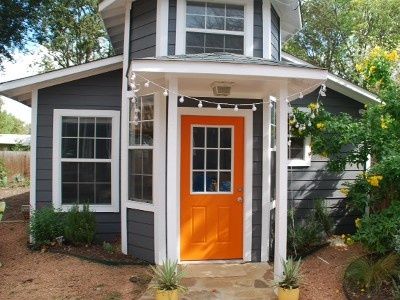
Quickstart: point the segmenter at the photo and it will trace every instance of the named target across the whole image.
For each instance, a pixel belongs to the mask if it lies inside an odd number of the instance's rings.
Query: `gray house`
[[[360,170],[350,168],[341,174],[326,173],[326,159],[310,155],[310,138],[293,140],[288,150],[288,115],[291,106],[305,107],[315,100],[321,89],[327,93],[322,100],[326,109],[335,113],[346,112],[356,116],[365,103],[377,102],[374,95],[344,80],[281,52],[281,45],[301,28],[301,14],[298,0],[288,4],[275,0],[104,0],[99,7],[117,56],[69,68],[0,84],[0,93],[30,105],[32,109],[31,207],[35,209],[49,204],[66,211],[74,203],[89,202],[96,213],[98,239],[121,240],[122,251],[151,262],[159,263],[168,258],[182,261],[222,260],[247,261],[268,261],[270,252],[271,210],[274,216],[276,273],[280,273],[280,259],[286,257],[287,208],[293,205],[305,214],[313,207],[313,199],[324,197],[334,211],[338,230],[344,230],[352,221],[340,211],[342,196],[339,190],[344,182],[354,179]]]

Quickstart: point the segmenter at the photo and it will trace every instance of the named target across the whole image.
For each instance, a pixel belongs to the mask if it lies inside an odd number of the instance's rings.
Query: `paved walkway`
[[[189,290],[186,294],[181,297],[182,299],[199,300],[206,300],[210,299],[221,300],[263,300],[276,299],[272,286],[273,272],[272,267],[266,263],[245,263],[243,264],[192,264],[185,266],[185,276],[183,283]],[[149,291],[139,299],[144,300],[154,299],[154,295]]]

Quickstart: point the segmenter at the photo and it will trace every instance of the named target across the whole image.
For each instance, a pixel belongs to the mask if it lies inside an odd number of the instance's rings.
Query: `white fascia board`
[[[99,12],[101,13],[105,10],[110,8],[114,8],[115,7],[120,6],[124,7],[124,4],[126,0],[104,0],[99,3]]]
[[[259,65],[251,64],[241,64],[216,62],[172,61],[148,60],[142,59],[144,60],[133,60],[131,63],[131,71],[137,72],[154,73],[164,73],[183,74],[187,75],[192,74],[222,75],[241,76],[247,76],[257,78],[265,77],[282,78],[296,78],[320,80],[325,80],[327,76],[327,71],[321,69],[303,68],[299,67]]]
[[[67,82],[99,74],[115,70],[122,68],[122,62],[123,56],[121,55],[99,60],[88,63],[54,71],[11,81],[0,84],[0,93],[11,98],[33,90],[47,87]]]
[[[364,104],[376,103],[380,103],[378,96],[354,84],[331,73],[328,73],[327,78],[327,87]],[[290,62],[308,66],[313,66],[305,61],[304,61],[289,54],[282,52],[282,59],[286,60]]]

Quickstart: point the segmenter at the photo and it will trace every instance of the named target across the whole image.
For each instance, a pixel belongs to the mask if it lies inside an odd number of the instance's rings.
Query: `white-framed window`
[[[98,212],[119,212],[119,134],[120,112],[107,110],[87,110],[55,109],[53,123],[53,204],[55,208],[65,211],[75,204],[89,204],[92,210]]]
[[[143,203],[153,204],[153,176],[154,124],[154,94],[137,97],[136,104],[130,103],[129,114],[129,150],[128,158],[128,200]]]
[[[253,47],[253,1],[235,0],[178,0],[177,5],[177,45],[176,54],[187,54],[210,53],[225,52],[239,54],[252,55]]]
[[[191,194],[196,194],[211,193],[215,194],[232,193],[233,189],[233,150],[233,140],[234,128],[231,126],[213,126],[195,125],[190,129],[192,130],[191,161]]]
[[[311,137],[290,137],[291,142],[288,151],[288,165],[291,167],[307,167],[311,166]],[[298,107],[299,110],[305,112],[310,112],[310,109],[306,107]]]

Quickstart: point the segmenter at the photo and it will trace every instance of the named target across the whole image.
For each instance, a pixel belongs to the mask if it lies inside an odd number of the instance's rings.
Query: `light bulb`
[[[165,89],[163,93],[163,94],[165,97],[168,96],[168,91]]]
[[[133,71],[130,78],[131,81],[134,81],[136,79],[136,75]]]
[[[147,88],[148,88],[150,84],[150,82],[148,81],[143,85]]]
[[[323,92],[322,88],[319,93],[322,97],[326,97],[326,94],[324,90]]]
[[[300,92],[299,97],[301,99],[304,97],[302,92]]]
[[[183,103],[184,101],[184,97],[182,95],[179,100],[180,103]]]
[[[289,99],[287,97],[286,99],[286,103],[289,103]]]
[[[269,105],[270,108],[273,108],[274,105],[273,102],[270,102]]]
[[[217,106],[217,110],[221,110],[221,105],[219,103]]]
[[[198,106],[198,108],[202,108],[203,106],[202,101],[199,101]]]
[[[238,111],[239,110],[237,104],[236,106],[235,104],[234,111]]]
[[[258,109],[257,108],[253,103],[252,109],[254,112]]]

